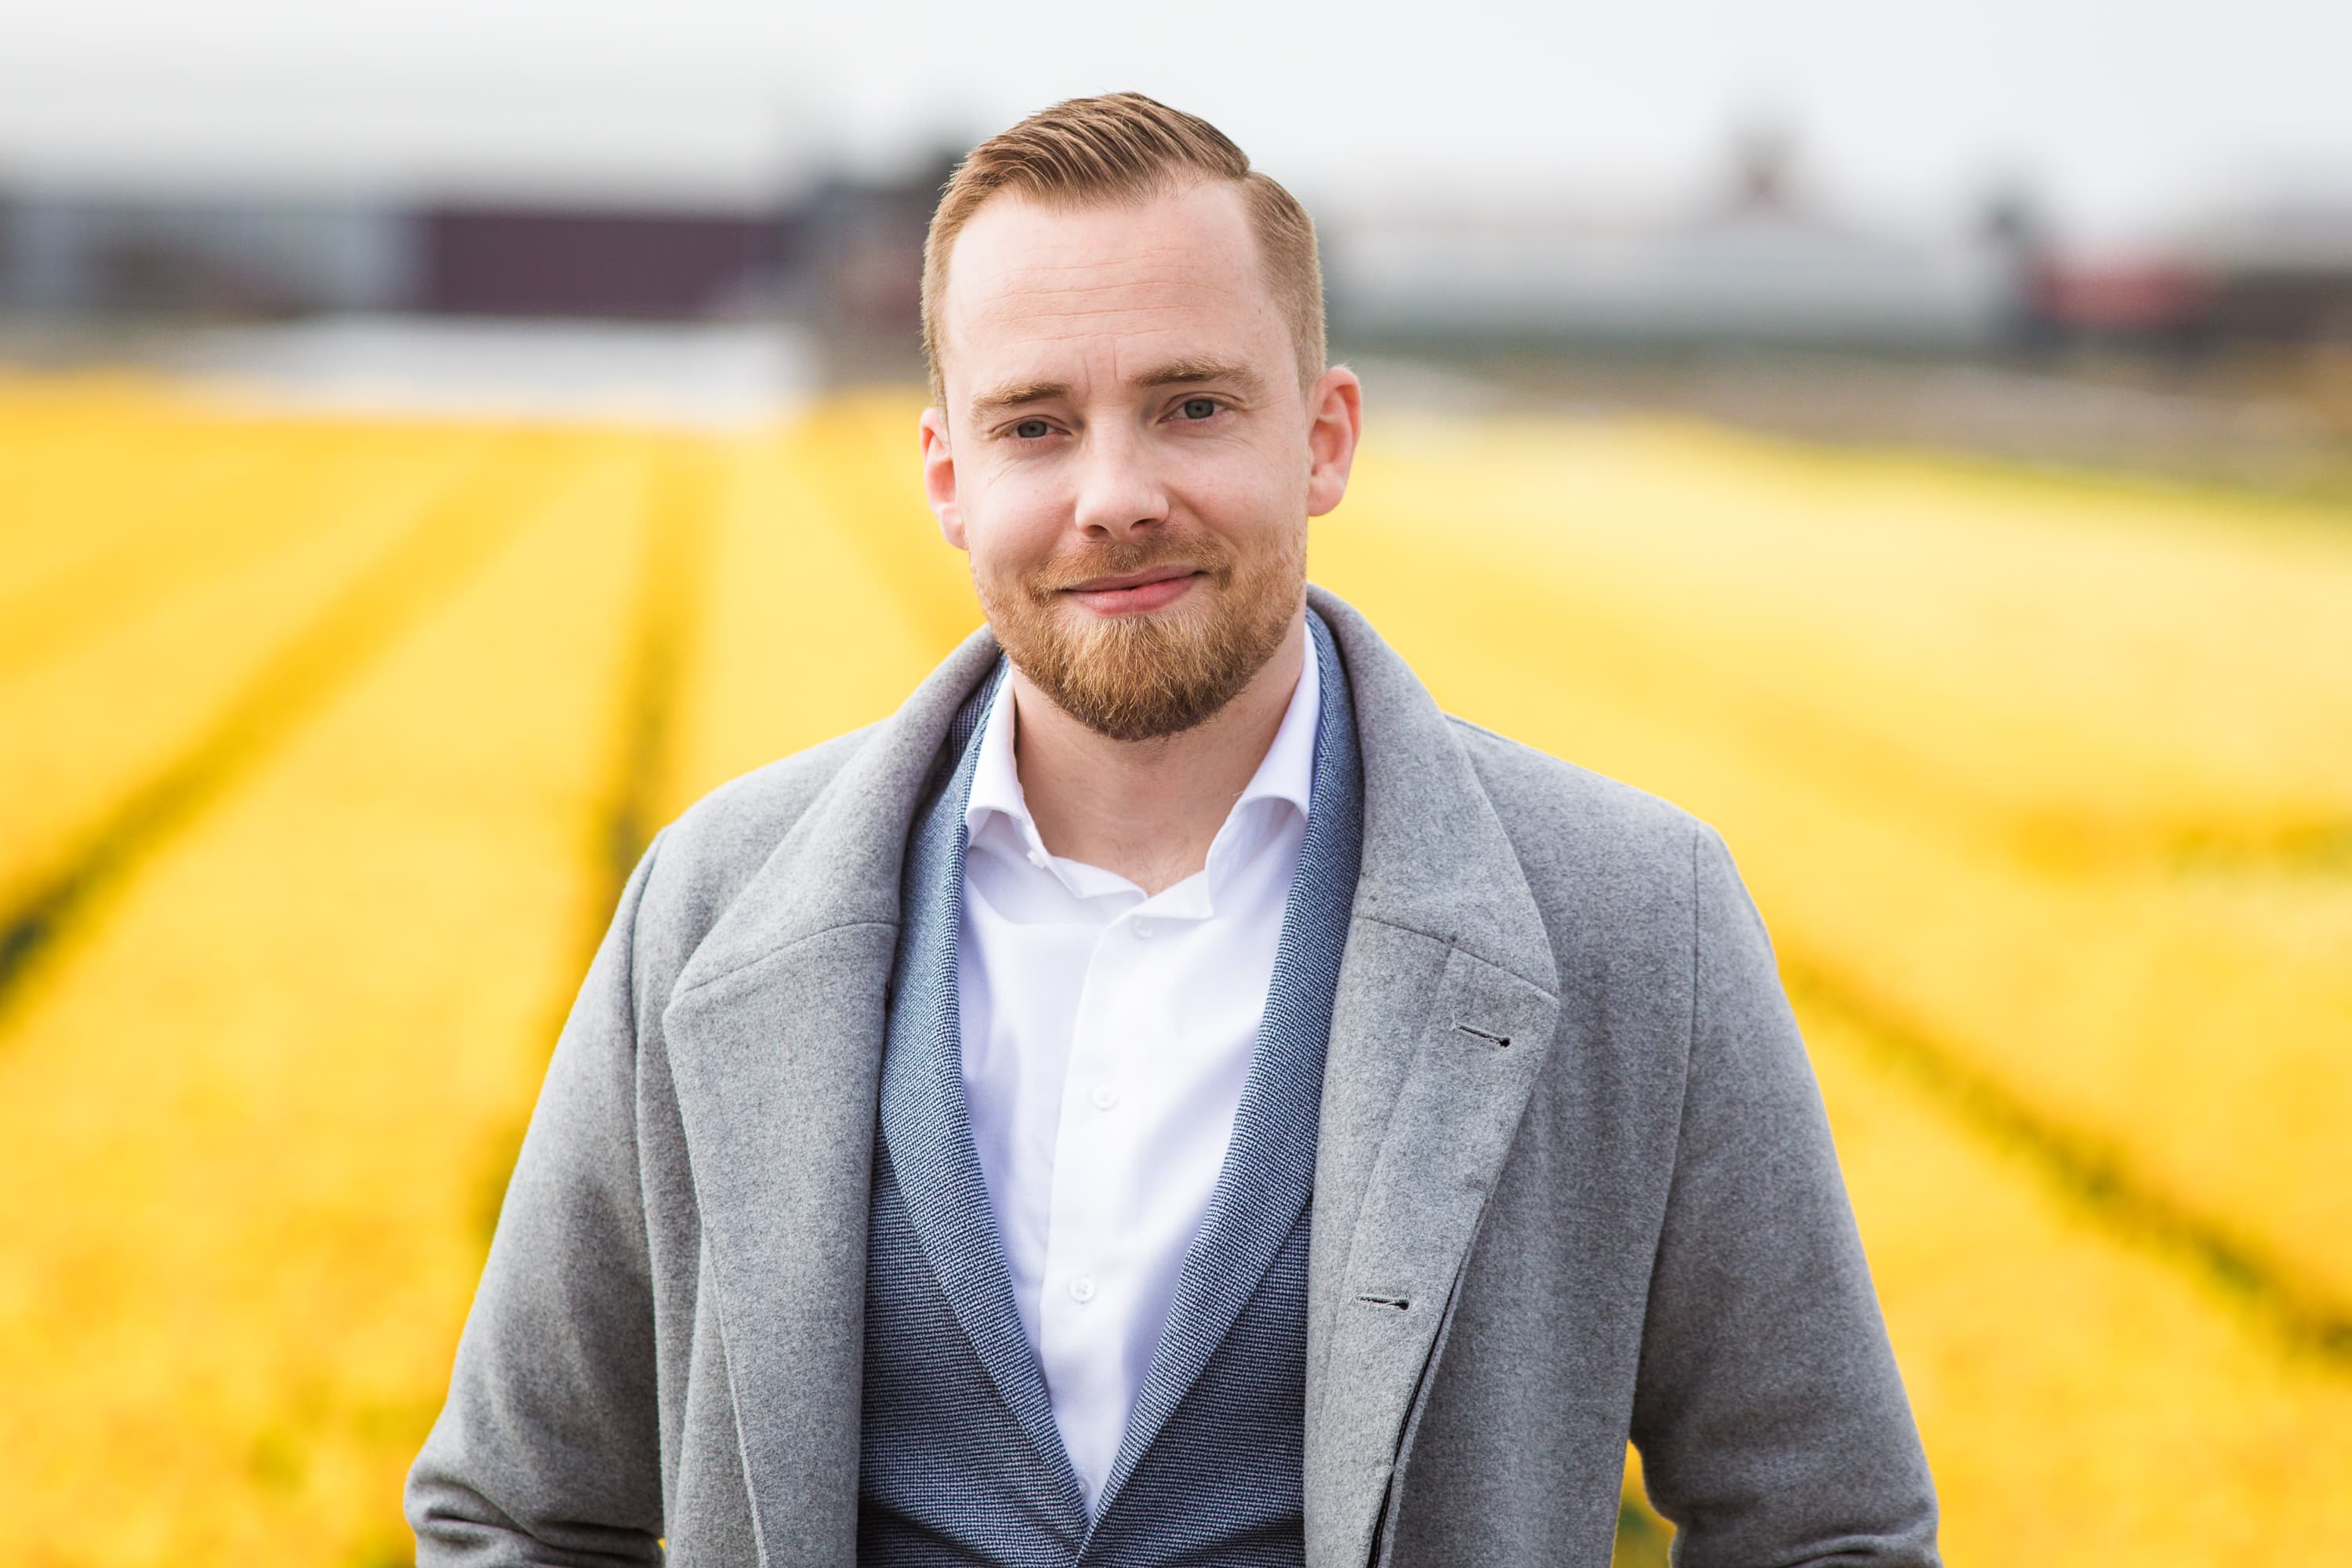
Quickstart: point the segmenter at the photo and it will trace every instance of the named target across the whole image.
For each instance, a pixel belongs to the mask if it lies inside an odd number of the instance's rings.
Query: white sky
[[[1810,182],[1842,208],[1903,222],[1956,221],[1996,179],[2025,177],[2069,229],[2095,237],[2159,232],[2220,209],[2314,191],[2352,202],[2352,5],[2341,0],[1978,0],[1927,5],[1885,0],[1614,0],[1606,5],[1262,0],[1087,5],[659,0],[0,0],[0,185],[31,180],[406,192],[579,192],[688,200],[766,191],[830,159],[884,168],[936,141],[968,142],[1055,98],[1130,86],[1208,116],[1310,201],[1388,192],[1488,190],[1557,204],[1664,204],[1700,198],[1721,176],[1734,129],[1766,119],[1792,128]]]

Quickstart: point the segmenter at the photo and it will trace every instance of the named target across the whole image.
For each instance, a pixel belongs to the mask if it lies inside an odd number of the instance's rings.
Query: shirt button
[[[1047,858],[1044,852],[1032,848],[1026,855],[1027,861],[1034,868],[1042,869],[1047,866]]]
[[[1135,937],[1139,939],[1150,939],[1154,933],[1154,929],[1149,921],[1138,919],[1131,923],[1131,929]]]
[[[1067,1290],[1072,1300],[1083,1305],[1089,1302],[1096,1297],[1097,1289],[1095,1281],[1089,1277],[1081,1275],[1073,1279],[1068,1284]]]
[[[1116,1089],[1107,1085],[1095,1087],[1089,1094],[1090,1103],[1099,1111],[1109,1111],[1118,1103],[1119,1096]]]

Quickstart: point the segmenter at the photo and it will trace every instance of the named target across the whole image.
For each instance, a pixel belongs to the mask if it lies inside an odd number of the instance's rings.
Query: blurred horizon
[[[636,6],[237,0],[195,11],[140,0],[63,9],[0,0],[0,366],[144,368],[299,405],[570,416],[582,409],[707,424],[788,412],[825,389],[919,380],[914,308],[922,231],[940,183],[968,146],[1058,97],[1131,87],[1210,118],[1309,205],[1322,240],[1334,357],[1379,363],[1388,383],[1465,407],[1678,414],[1784,434],[2176,473],[2299,493],[2352,494],[2352,106],[2335,77],[2352,49],[2352,11],[2286,0],[2110,10],[1991,0],[1963,12],[1895,13],[1843,0],[1761,9],[1687,4],[1584,16],[1511,5],[1430,18],[1398,5],[1360,7],[1342,29],[1319,16],[1213,2],[1179,16],[1031,9],[1015,17],[935,4],[811,12],[720,0]]]

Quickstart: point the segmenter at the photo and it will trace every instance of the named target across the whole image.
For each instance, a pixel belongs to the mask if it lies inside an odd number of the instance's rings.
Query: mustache
[[[1122,576],[1165,567],[1183,568],[1220,581],[1231,574],[1229,554],[1194,539],[1165,542],[1111,541],[1089,545],[1056,557],[1025,578],[1024,584],[1032,597],[1042,602],[1081,583],[1105,576]]]

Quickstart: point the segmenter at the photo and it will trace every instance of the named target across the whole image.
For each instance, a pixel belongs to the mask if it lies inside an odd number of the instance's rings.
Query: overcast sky
[[[1837,207],[1902,222],[1957,221],[1996,182],[2026,180],[2068,228],[2098,238],[2160,232],[2226,207],[2300,195],[2352,200],[2352,2],[1988,0],[1927,5],[1891,0],[1622,0],[1607,5],[1254,0],[1084,5],[710,0],[0,0],[0,184],[50,180],[420,192],[562,192],[696,200],[770,191],[832,161],[886,168],[940,141],[969,141],[1058,97],[1131,86],[1208,116],[1309,200],[1467,187],[1569,205],[1664,205],[1699,199],[1720,180],[1738,128],[1769,122],[1791,131],[1811,184]]]

